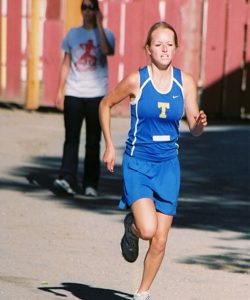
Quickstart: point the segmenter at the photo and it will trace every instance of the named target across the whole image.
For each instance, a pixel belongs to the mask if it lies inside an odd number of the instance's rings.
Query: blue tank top
[[[140,89],[134,100],[130,105],[131,115],[131,121],[130,128],[126,142],[126,146],[125,153],[131,156],[146,160],[155,161],[160,161],[170,159],[177,156],[178,152],[179,122],[183,115],[184,111],[184,100],[181,75],[181,71],[179,69],[172,67],[171,72],[171,82],[170,87],[167,92],[162,93],[155,87],[150,75],[150,71],[148,67],[144,67],[139,70],[140,78]]]

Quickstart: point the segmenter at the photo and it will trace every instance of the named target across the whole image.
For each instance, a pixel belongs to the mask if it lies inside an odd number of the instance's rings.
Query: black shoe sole
[[[124,243],[125,236],[123,236],[123,237],[120,244],[121,248],[122,255],[125,260],[130,263],[132,263],[136,261],[138,257],[138,253],[136,257],[132,258],[127,256],[126,254],[123,250],[122,244]]]
[[[122,255],[126,261],[131,263],[135,262],[138,257],[139,251],[139,247],[137,244],[137,249],[138,249],[136,254],[134,253],[129,253],[131,254],[127,255],[126,250],[124,251],[126,240],[126,218],[129,216],[126,216],[124,220],[124,226],[125,232],[121,240],[121,243],[120,243]],[[139,239],[137,241],[139,244]],[[131,256],[132,254],[132,258]]]

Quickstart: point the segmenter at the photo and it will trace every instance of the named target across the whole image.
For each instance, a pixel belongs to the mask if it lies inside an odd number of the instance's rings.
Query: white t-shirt
[[[65,95],[88,98],[104,96],[107,92],[108,84],[108,72],[107,57],[101,53],[101,50],[98,29],[88,30],[82,27],[77,27],[71,29],[67,34],[62,43],[63,50],[71,55],[71,67],[67,79]],[[105,34],[109,43],[114,49],[114,37],[111,31],[105,28]]]

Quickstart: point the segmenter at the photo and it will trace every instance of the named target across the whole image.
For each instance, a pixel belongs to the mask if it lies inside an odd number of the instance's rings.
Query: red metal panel
[[[113,33],[115,37],[115,55],[108,57],[109,71],[109,91],[113,89],[117,85],[118,81],[118,75],[119,65],[124,63],[124,56],[121,52],[121,44],[120,46],[121,40],[121,1],[108,1],[100,3],[103,12],[105,5],[108,5],[107,12],[108,13],[107,18],[107,26]],[[112,110],[112,114],[117,115],[128,115],[129,107],[127,101],[125,101],[120,104],[115,106]]]
[[[246,12],[246,4],[245,0],[228,0],[228,14],[227,31],[226,50],[227,48],[226,55],[227,55],[225,63],[225,70],[226,74],[230,74],[237,69],[242,66],[242,55],[244,43],[244,25],[246,22],[247,17]],[[235,40],[237,37],[237,43]]]
[[[246,20],[246,4],[245,0],[229,0],[228,5],[228,14],[227,33],[226,50],[225,73],[224,75],[225,77],[223,104],[222,108],[223,110],[223,115],[229,117],[240,117],[240,111],[242,91],[241,90],[243,70],[242,71],[243,60],[244,38],[244,27]]]
[[[246,72],[247,77],[246,82],[246,89],[244,101],[245,112],[250,115],[250,3],[248,0],[248,5],[247,12],[248,10],[247,19],[247,37],[246,50],[246,59],[247,65]]]
[[[144,44],[144,37],[142,34],[144,31],[142,19],[143,21],[145,14],[143,1],[137,1],[135,2],[130,2],[126,4],[126,24],[125,47],[125,74],[128,74],[136,70],[141,66],[145,64],[142,58],[147,59],[143,48]]]
[[[144,46],[149,30],[153,24],[160,21],[161,20],[160,15],[159,5],[160,1],[158,0],[151,0],[149,5],[147,1],[143,1],[145,14],[144,15],[142,20],[141,20],[143,23],[143,30],[141,34],[142,34],[143,42],[142,46]],[[143,56],[141,56],[141,65],[143,65],[146,63],[148,63],[148,58],[146,54]],[[145,54],[145,49],[144,52]]]
[[[208,4],[208,18],[207,29],[206,52],[206,58],[205,56],[206,64],[206,75],[204,85],[205,87],[209,86],[213,84],[223,76],[224,61],[225,39],[226,21],[225,23],[226,17],[226,1],[224,0],[219,1],[214,0],[210,0]],[[213,64],[210,62],[214,62]]]
[[[61,2],[60,0],[47,0],[46,17],[47,19],[44,24],[44,32],[43,55],[43,78],[44,86],[42,102],[41,104],[45,106],[54,106],[58,85],[60,72],[61,60],[61,44],[63,36],[63,24],[60,20]]]
[[[147,62],[147,57],[144,48],[145,41],[149,30],[152,25],[156,22],[160,20],[159,9],[159,0],[151,0],[149,5],[147,1],[137,1],[128,3],[126,9],[126,42],[125,51],[126,55],[125,66],[126,73],[129,73],[138,69],[138,67],[145,65]]]
[[[118,76],[119,80],[120,80],[130,73],[136,71],[142,64],[141,62],[143,58],[146,58],[143,48],[144,41],[142,35],[143,26],[142,21],[144,13],[143,10],[143,5],[142,1],[135,1],[127,3],[124,1],[122,1],[121,6],[121,17],[119,22],[121,29],[125,26],[125,30],[120,30],[120,41],[117,45],[117,52],[119,56],[119,63]],[[117,115],[127,116],[129,113],[129,99],[127,99],[113,109],[113,113]],[[125,24],[123,23],[125,19]]]
[[[180,15],[181,9],[180,9],[182,2],[182,0],[178,0],[174,1],[170,0],[166,0],[166,19],[165,21],[172,25],[176,31],[178,37],[179,47],[177,51],[173,62],[176,67],[182,67],[183,55],[184,49],[185,49],[183,44],[182,42],[181,17],[181,13]]]
[[[193,0],[186,0],[170,1],[166,1],[167,12],[166,13],[166,20],[174,26],[178,33],[182,30],[184,32],[182,36],[179,33],[180,38],[183,37],[183,44],[181,40],[180,43],[185,51],[178,51],[175,62],[182,61],[182,66],[179,62],[179,66],[186,68],[188,72],[194,75],[195,79],[198,79],[200,67],[200,38],[201,26],[202,4],[202,0],[197,1]],[[156,22],[160,20],[160,0],[151,0],[149,5],[148,1],[132,1],[126,4],[126,41],[124,59],[120,57],[119,62],[124,63],[125,75],[137,69],[147,63],[147,57],[143,48],[149,28]],[[194,22],[190,22],[190,14],[193,21]],[[182,59],[185,55],[186,60]]]
[[[192,74],[198,80],[200,68],[200,54],[202,46],[205,47],[203,69],[204,75],[202,105],[208,114],[234,116],[238,116],[240,107],[244,107],[246,113],[250,113],[250,46],[250,1],[240,0],[140,0],[102,0],[100,4],[107,18],[107,24],[114,34],[116,39],[116,51],[115,56],[109,58],[109,86],[111,90],[117,83],[120,78],[147,63],[147,58],[143,48],[147,33],[151,25],[165,15],[165,20],[174,26],[178,34],[180,47],[174,61],[175,65]],[[48,106],[54,106],[54,101],[57,88],[61,59],[61,51],[60,46],[63,36],[63,25],[60,21],[60,6],[64,2],[59,0],[48,0],[46,15],[47,19],[44,25],[44,51],[43,55],[44,71],[44,92],[41,105]],[[8,0],[7,63],[7,92],[4,99],[20,97],[21,45],[21,0]],[[243,52],[244,23],[248,24],[245,52],[247,74],[245,92],[241,95],[241,71]],[[202,13],[203,2],[208,4],[208,19],[205,28],[206,36],[203,36],[204,46],[201,41]],[[115,114],[128,115],[129,107],[127,100],[115,108]],[[126,13],[125,37],[124,50],[123,48],[122,25],[123,16],[121,12]],[[162,10],[166,4],[166,11]],[[124,73],[121,71],[124,66]]]
[[[43,68],[44,90],[43,99],[41,105],[48,106],[54,106],[59,79],[60,68],[61,62],[61,44],[63,36],[63,24],[61,21],[53,20],[47,20],[44,25],[44,37],[43,60]]]
[[[153,24],[160,21],[159,4],[160,0],[151,0],[150,3],[147,1],[142,1],[142,8],[144,12],[143,16],[140,20],[142,24],[142,31],[140,34],[142,38],[141,40],[141,44],[139,46],[140,48],[136,50],[139,51],[143,46],[144,48],[145,43],[148,33],[149,30]],[[143,65],[148,62],[148,57],[146,55],[141,55],[141,58],[140,65]],[[140,16],[141,14],[138,10],[138,15]],[[145,53],[145,50],[143,50],[144,52]]]
[[[21,79],[20,81],[21,63],[21,0],[12,0],[8,1],[7,22],[7,83],[6,96],[9,98],[20,96],[20,85]]]
[[[166,5],[166,21],[172,25],[175,29],[177,33],[179,42],[179,48],[177,52],[174,60],[174,64],[179,67],[180,67],[185,71],[193,75],[197,83],[199,78],[200,72],[200,68],[201,42],[202,20],[202,12],[203,0],[176,0],[178,1],[167,0]]]
[[[56,19],[56,20],[60,19],[61,0],[47,0],[46,18],[47,19]]]
[[[147,57],[146,53],[144,49],[144,45],[148,31],[152,24],[160,20],[159,13],[159,0],[151,0],[149,5],[148,1],[131,1],[127,3],[124,0],[121,4],[121,11],[126,14],[125,39],[125,49],[121,48],[117,51],[122,52],[124,51],[122,57],[120,53],[120,59],[119,61],[120,65],[124,67],[123,77],[139,69],[139,67],[144,66],[147,62]],[[128,100],[122,103],[115,110],[115,114],[127,115],[129,110]],[[123,22],[123,18],[121,16],[120,22]],[[124,37],[120,37],[121,39]]]
[[[223,88],[223,84],[224,64],[225,49],[226,11],[226,4],[227,0],[210,0],[208,3],[207,30],[206,43],[205,47],[204,70],[203,92],[202,99],[202,105],[203,107],[209,115],[219,115],[221,112],[221,97]]]
[[[181,32],[182,32],[181,36],[182,56],[182,68],[187,72],[192,74],[197,83],[199,78],[200,73],[201,53],[201,43],[202,21],[202,12],[203,0],[189,0],[187,1],[182,1],[181,10]]]
[[[247,42],[246,47],[246,60],[249,65],[250,61],[250,2],[248,2],[246,9],[247,10],[246,23],[247,27],[247,31],[246,42]],[[250,75],[249,73],[249,77],[250,79]]]

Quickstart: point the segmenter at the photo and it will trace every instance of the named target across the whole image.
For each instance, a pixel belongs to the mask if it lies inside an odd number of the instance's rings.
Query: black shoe
[[[131,230],[131,226],[134,221],[134,218],[132,213],[128,213],[130,214],[127,214],[124,220],[124,224],[125,232],[121,240],[121,246],[122,254],[125,260],[132,263],[132,262],[136,261],[137,258],[139,253],[139,239]]]
[[[68,182],[64,179],[56,179],[54,182],[54,186],[61,191],[70,196],[76,195],[75,194],[75,192]]]

